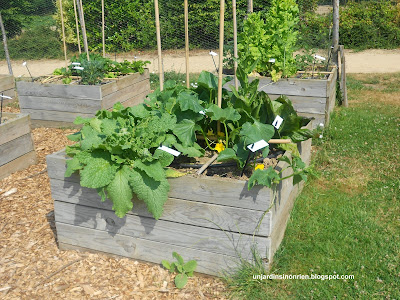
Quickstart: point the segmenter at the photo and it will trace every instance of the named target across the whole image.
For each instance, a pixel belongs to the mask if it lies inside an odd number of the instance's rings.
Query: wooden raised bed
[[[302,116],[315,119],[312,122],[313,129],[321,123],[329,125],[330,115],[334,108],[336,99],[336,90],[337,70],[335,66],[329,74],[327,79],[313,79],[293,78],[281,79],[273,84],[271,78],[265,77],[260,78],[259,89],[265,91],[273,101],[281,95],[286,95],[291,100],[296,111]],[[317,71],[314,76],[318,76]]]
[[[3,118],[7,119],[4,123],[0,124],[0,180],[6,177],[12,173],[26,168],[32,164],[36,164],[36,158],[30,124],[30,119],[29,115],[23,114],[19,114],[3,113]]]
[[[21,112],[26,113],[30,113],[33,127],[65,127],[72,126],[74,121],[77,116],[88,117],[93,117],[98,110],[103,109],[110,109],[115,103],[120,102],[125,106],[132,106],[140,103],[150,91],[149,71],[146,68],[143,74],[137,73],[125,76],[119,79],[111,81],[105,84],[92,86],[86,85],[43,84],[21,81],[17,82],[17,88]]]
[[[108,200],[103,203],[95,190],[80,187],[78,174],[65,178],[66,160],[65,153],[61,151],[47,156],[47,164],[53,198],[58,241],[60,249],[94,250],[160,264],[162,259],[169,259],[174,250],[183,256],[185,260],[194,259],[198,262],[197,272],[213,275],[220,275],[222,271],[236,266],[238,255],[246,259],[250,259],[251,246],[255,244],[267,264],[272,261],[273,256],[282,240],[293,203],[303,185],[292,186],[292,179],[286,179],[278,185],[274,207],[262,217],[265,211],[271,206],[272,190],[265,187],[254,187],[251,191],[247,191],[247,182],[238,180],[203,176],[199,177],[186,176],[179,178],[169,179],[171,190],[161,218],[157,221],[149,214],[144,204],[134,199],[134,209],[122,219],[118,218],[111,209],[113,204]],[[308,164],[310,160],[311,140],[299,144],[299,150],[304,161]],[[280,161],[276,169],[285,168],[286,163]],[[284,170],[283,176],[289,175],[291,170]],[[261,223],[259,229],[253,237],[260,219]]]
[[[0,96],[2,92],[5,96],[11,97],[14,99],[3,99],[3,105],[8,104],[15,101],[16,100],[15,97],[16,96],[15,91],[15,81],[13,76],[11,75],[0,75]]]

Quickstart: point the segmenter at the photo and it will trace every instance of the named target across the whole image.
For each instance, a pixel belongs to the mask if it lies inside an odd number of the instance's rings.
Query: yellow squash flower
[[[213,136],[214,134],[212,129],[209,129],[207,133],[207,136]]]
[[[216,134],[220,137],[225,137],[225,133],[221,132],[219,132]]]
[[[225,149],[225,147],[223,143],[221,142],[220,142],[216,144],[215,149],[218,153],[219,153]]]
[[[259,170],[257,169],[263,170],[264,168],[264,164],[258,164],[255,166],[255,170]]]

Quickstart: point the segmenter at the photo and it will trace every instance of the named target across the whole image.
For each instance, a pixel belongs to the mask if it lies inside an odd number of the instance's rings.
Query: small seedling
[[[172,263],[166,260],[162,260],[162,265],[172,273],[176,272],[180,273],[175,277],[175,283],[176,287],[180,289],[184,287],[188,281],[188,277],[191,277],[197,266],[197,261],[193,260],[191,260],[186,263],[185,264],[183,259],[178,253],[174,252],[173,251],[172,256],[178,261],[176,262],[172,262]]]

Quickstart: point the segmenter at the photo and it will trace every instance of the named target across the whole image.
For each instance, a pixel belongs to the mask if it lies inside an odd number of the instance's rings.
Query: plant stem
[[[215,148],[211,147],[211,146],[208,141],[208,139],[206,135],[203,130],[201,130],[202,134],[204,137],[204,139],[207,145],[211,150],[215,150]]]
[[[226,139],[226,147],[229,147],[228,142],[228,132],[227,127],[225,122],[223,122],[225,130],[225,134],[226,138],[225,141]]]

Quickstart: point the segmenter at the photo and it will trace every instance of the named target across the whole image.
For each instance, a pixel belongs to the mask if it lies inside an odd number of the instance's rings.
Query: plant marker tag
[[[326,58],[318,55],[314,55],[314,58],[317,59],[324,61],[326,60]]]
[[[269,60],[270,63],[275,63],[276,59],[275,61],[275,58],[272,58],[270,59]]]
[[[84,68],[83,67],[75,66],[74,69],[79,70],[84,70]]]
[[[8,99],[13,99],[13,98],[8,96],[0,95],[1,98]]]
[[[27,62],[25,60],[22,64],[22,66],[26,66],[27,64]]]
[[[217,56],[218,54],[212,51],[211,51],[208,53],[212,56]]]
[[[248,145],[247,147],[250,151],[255,152],[259,150],[268,146],[269,145],[265,140],[261,140],[259,141],[258,141],[253,144]]]
[[[272,123],[273,126],[277,129],[279,129],[283,121],[283,118],[278,115],[277,115],[275,119]]]
[[[161,145],[163,146],[157,148],[159,149],[166,152],[171,154],[175,156],[176,157],[180,155],[182,153],[180,152],[175,150],[168,147]]]
[[[206,112],[203,110],[198,112],[200,113],[198,114],[205,115],[206,115]]]
[[[77,66],[81,65],[81,63],[77,62],[73,62],[70,64]]]

